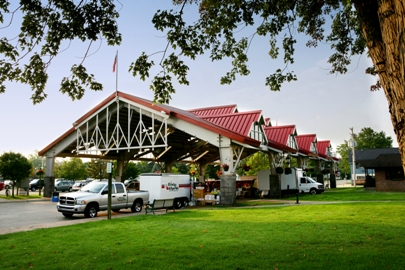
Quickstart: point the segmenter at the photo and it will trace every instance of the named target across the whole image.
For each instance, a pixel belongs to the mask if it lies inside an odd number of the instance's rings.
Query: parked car
[[[124,185],[127,186],[131,183],[135,181],[132,179],[128,179],[124,181]]]
[[[140,182],[138,181],[134,181],[132,182],[127,185],[126,186],[127,190],[140,190]]]
[[[85,184],[85,185],[90,183],[95,180],[89,179],[88,180],[84,180],[81,182]]]
[[[4,180],[4,188],[7,189],[11,189],[13,186],[13,181],[11,180]]]
[[[44,186],[44,181],[43,179],[39,180],[41,179],[33,179],[29,184],[29,189],[34,192],[35,191],[40,188],[42,189]]]
[[[88,183],[86,182],[80,181],[82,182],[75,182],[72,187],[71,191],[78,191],[84,186]]]
[[[4,189],[5,185],[4,186],[4,182],[0,181],[0,191]]]
[[[70,181],[64,180],[62,181],[58,181],[54,186],[54,191],[66,191],[71,192],[73,184],[73,181]]]

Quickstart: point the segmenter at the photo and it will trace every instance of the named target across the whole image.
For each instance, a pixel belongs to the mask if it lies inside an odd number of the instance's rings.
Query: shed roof
[[[398,153],[382,154],[381,154],[375,159],[368,164],[367,168],[402,168],[401,156],[399,152]]]
[[[399,154],[399,149],[397,148],[377,148],[373,149],[355,149],[355,161],[363,167],[365,168],[369,168],[370,163],[374,161],[375,159],[381,155],[398,154]],[[352,152],[350,148],[348,157],[350,164],[352,161]]]

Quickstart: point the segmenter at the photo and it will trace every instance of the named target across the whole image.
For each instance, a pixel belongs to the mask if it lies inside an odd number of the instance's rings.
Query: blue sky
[[[316,134],[319,140],[330,140],[334,149],[340,144],[349,139],[349,128],[353,127],[356,134],[364,127],[370,127],[376,131],[383,131],[394,139],[394,147],[397,145],[388,110],[388,105],[383,91],[370,92],[370,85],[375,83],[375,78],[365,74],[365,68],[371,65],[371,61],[364,56],[355,56],[347,75],[335,75],[329,74],[330,65],[326,61],[331,52],[328,44],[321,44],[316,49],[305,48],[306,39],[300,38],[296,51],[295,62],[289,69],[294,70],[298,78],[297,82],[284,84],[280,92],[272,92],[264,85],[265,77],[283,66],[280,60],[274,61],[268,55],[268,39],[255,37],[249,51],[249,67],[252,73],[246,77],[238,77],[236,81],[230,85],[220,85],[219,80],[231,67],[231,61],[212,62],[206,55],[194,61],[185,59],[190,66],[189,77],[190,86],[182,86],[175,84],[177,93],[173,95],[170,105],[183,109],[187,109],[230,104],[237,104],[240,111],[262,110],[265,117],[269,117],[273,125],[296,125],[298,134]],[[149,89],[150,79],[144,82],[128,73],[129,65],[144,51],[150,54],[163,50],[166,45],[164,34],[155,30],[151,22],[153,14],[157,9],[172,8],[169,0],[164,4],[160,1],[144,1],[125,3],[120,12],[119,29],[123,35],[122,46],[110,47],[104,42],[94,44],[91,48],[92,55],[85,60],[86,67],[104,86],[104,91],[100,92],[87,91],[84,97],[78,101],[73,101],[67,96],[59,92],[59,85],[62,78],[69,75],[69,70],[72,64],[79,63],[89,44],[77,41],[65,45],[69,48],[57,57],[49,69],[49,79],[46,91],[48,98],[40,104],[34,106],[30,99],[32,93],[28,86],[14,83],[9,83],[5,94],[0,94],[0,109],[2,128],[0,146],[0,153],[11,151],[21,153],[27,156],[37,150],[41,150],[69,129],[75,121],[116,90],[116,74],[111,71],[115,55],[118,50],[118,90],[144,98],[153,100],[153,92]],[[10,27],[3,35],[15,34]],[[161,54],[153,56],[156,63],[160,61]],[[250,35],[252,30],[244,29],[242,34]],[[186,9],[192,19],[193,9]]]

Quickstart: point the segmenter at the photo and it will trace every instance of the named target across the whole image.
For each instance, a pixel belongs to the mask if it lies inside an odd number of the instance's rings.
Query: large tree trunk
[[[388,102],[391,119],[402,159],[402,164],[405,172],[405,138],[404,134],[405,114],[405,72],[404,68],[405,64],[405,0],[371,0],[367,1],[355,0],[353,2],[359,15],[359,19],[362,24],[363,33],[366,40],[369,53],[377,72]]]

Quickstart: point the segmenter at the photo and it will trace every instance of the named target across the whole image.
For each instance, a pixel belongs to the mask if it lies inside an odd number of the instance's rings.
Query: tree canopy
[[[68,161],[65,161],[61,164],[59,165],[58,172],[58,177],[59,177],[71,180],[81,180],[86,179],[87,173],[85,165],[80,158],[72,158]]]
[[[405,100],[403,93],[405,85],[405,8],[403,0],[371,1],[351,0],[301,0],[172,0],[173,4],[179,8],[170,10],[158,10],[152,20],[154,27],[165,34],[168,44],[163,50],[163,56],[155,62],[154,58],[156,52],[142,53],[128,68],[133,75],[145,80],[151,76],[151,69],[157,62],[161,69],[153,78],[150,87],[154,94],[154,101],[167,104],[175,92],[172,80],[176,79],[178,83],[188,85],[187,73],[189,69],[187,58],[192,60],[207,52],[213,61],[219,61],[229,57],[232,61],[232,69],[221,78],[221,83],[228,84],[235,80],[237,76],[247,76],[250,72],[248,65],[250,45],[256,36],[269,38],[268,52],[270,59],[282,58],[284,65],[276,69],[264,79],[264,84],[274,91],[280,91],[282,83],[297,80],[296,74],[288,68],[293,63],[298,34],[302,34],[308,37],[306,47],[316,47],[321,41],[330,44],[331,54],[328,61],[331,65],[331,73],[346,73],[353,56],[367,52],[374,65],[365,71],[372,75],[379,75],[376,84],[371,86],[371,90],[383,89],[387,99],[392,122],[402,157],[405,157]],[[46,98],[45,88],[48,78],[48,69],[53,59],[73,41],[88,42],[89,46],[97,40],[106,39],[108,45],[120,45],[121,39],[116,20],[120,16],[114,0],[90,0],[82,1],[64,0],[32,1],[22,0],[17,4],[7,0],[0,0],[0,21],[6,27],[10,27],[18,15],[22,17],[20,30],[16,36],[4,37],[0,40],[0,52],[4,58],[0,61],[0,93],[5,92],[5,81],[16,81],[30,85],[33,92],[32,99],[35,105]],[[102,90],[102,85],[94,80],[94,76],[88,73],[84,65],[85,55],[81,61],[71,67],[71,74],[62,79],[60,91],[67,94],[73,99],[81,99],[86,89]],[[194,20],[188,23],[185,13],[195,11]],[[197,9],[190,9],[188,5],[197,5]]]
[[[31,173],[32,166],[28,159],[19,153],[9,152],[0,156],[0,173],[4,179],[9,179],[13,181],[12,195],[14,198],[14,187],[16,183],[24,179],[29,177]]]
[[[358,149],[364,149],[385,148],[391,148],[393,143],[393,141],[391,137],[386,135],[384,131],[377,132],[372,129],[373,128],[367,127],[363,127],[359,133],[354,135],[354,138],[357,144],[355,148]]]
[[[135,163],[133,162],[128,162],[123,173],[122,179],[124,180],[129,179],[136,179],[136,177],[138,177],[140,173],[139,169]]]
[[[28,159],[19,153],[9,152],[0,156],[0,172],[4,179],[9,179],[15,181],[19,181],[30,176],[32,166]]]
[[[12,27],[20,22],[19,32],[12,31],[12,36],[3,36],[0,40],[0,53],[3,58],[0,62],[0,93],[4,93],[6,89],[5,82],[12,81],[28,84],[33,92],[31,98],[34,104],[42,102],[47,96],[45,89],[48,79],[48,70],[54,58],[62,51],[69,47],[70,42],[77,40],[91,44],[100,39],[105,39],[108,45],[119,45],[121,41],[121,35],[118,31],[116,19],[119,15],[113,1],[97,0],[80,1],[64,0],[33,1],[21,0],[17,5],[17,1],[0,0],[0,18],[3,28]],[[60,91],[67,94],[73,99],[81,99],[86,89],[97,90],[102,90],[102,85],[96,81],[93,74],[88,74],[84,64],[88,51],[79,62],[71,67],[71,73],[61,80]],[[21,16],[23,20],[16,19]]]

